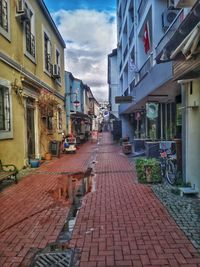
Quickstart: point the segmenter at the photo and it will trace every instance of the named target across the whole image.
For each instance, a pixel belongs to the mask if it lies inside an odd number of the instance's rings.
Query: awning
[[[177,55],[181,52],[186,58],[186,60],[190,59],[194,54],[196,54],[200,53],[200,47],[198,46],[200,39],[200,21],[197,25],[191,32],[182,42],[171,54],[170,58],[171,60],[175,59]]]

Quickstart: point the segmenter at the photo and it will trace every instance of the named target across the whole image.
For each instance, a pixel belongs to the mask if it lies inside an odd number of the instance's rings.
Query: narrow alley
[[[161,203],[154,194],[150,186],[138,184],[133,165],[121,151],[120,146],[113,143],[110,133],[101,133],[97,144],[88,142],[79,149],[76,155],[65,155],[46,164],[37,169],[31,174],[19,181],[18,185],[14,184],[0,191],[0,200],[1,204],[0,213],[0,266],[77,266],[81,267],[118,266],[185,266],[196,267],[200,266],[200,257],[197,251],[178,226]],[[66,222],[72,202],[61,192],[55,190],[63,187],[63,177],[72,173],[83,173],[91,166],[93,167],[92,190],[82,198],[81,205],[77,213],[76,220],[71,239],[62,244],[62,250],[73,249],[76,254],[74,258],[76,262],[72,265],[53,265],[47,262],[42,265],[33,264],[35,256],[52,244],[56,245],[59,241],[59,236]]]
[[[97,151],[95,171],[96,175],[95,180],[96,184],[95,191],[84,198],[84,203],[81,208],[73,234],[73,238],[71,244],[79,248],[81,253],[80,267],[115,266],[191,266],[200,266],[200,256],[192,245],[168,213],[165,208],[155,196],[150,187],[138,184],[136,180],[136,176],[133,167],[127,158],[116,145],[114,145],[110,135],[104,132]]]

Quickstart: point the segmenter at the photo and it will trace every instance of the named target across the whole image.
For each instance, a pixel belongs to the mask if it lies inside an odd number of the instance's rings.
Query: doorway
[[[26,115],[27,121],[26,119],[27,127],[27,150],[28,158],[32,158],[35,157],[35,100],[33,99],[28,97],[26,101]]]

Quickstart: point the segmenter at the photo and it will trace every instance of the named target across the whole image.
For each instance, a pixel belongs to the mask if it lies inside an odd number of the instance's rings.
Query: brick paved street
[[[17,184],[3,189],[0,193],[0,266],[19,266],[23,267],[30,266],[30,260],[39,250],[45,248],[48,244],[56,241],[65,223],[70,207],[69,199],[64,198],[57,190],[65,185],[68,172],[84,172],[93,160],[94,171],[92,191],[85,195],[78,213],[70,247],[75,248],[79,251],[77,266],[81,267],[116,266],[183,266],[200,267],[200,256],[196,250],[155,195],[149,186],[138,184],[132,163],[128,159],[121,151],[120,147],[112,143],[110,133],[101,133],[99,145],[88,143],[83,145],[78,151],[76,155],[65,155],[42,166],[33,173],[24,178]]]
[[[95,171],[95,191],[85,196],[83,203],[78,216],[73,234],[73,239],[70,246],[75,246],[80,249],[80,261],[78,266],[83,267],[116,266],[186,266],[194,267],[200,266],[200,258],[199,254],[174,221],[160,202],[155,196],[150,187],[138,184],[135,179],[135,174],[131,164],[118,148],[112,144],[109,134],[104,133],[99,145],[97,152]]]
[[[58,189],[67,183],[67,172],[85,172],[89,163],[91,160],[94,144],[87,143],[83,145],[78,151],[77,155],[65,155],[58,159],[53,160],[47,164],[43,165],[31,174],[21,180],[17,185],[13,184],[9,187],[3,189],[0,193],[0,266],[29,266],[29,259],[40,249],[45,248],[47,244],[55,241],[63,227],[70,208],[69,200],[57,194]]]

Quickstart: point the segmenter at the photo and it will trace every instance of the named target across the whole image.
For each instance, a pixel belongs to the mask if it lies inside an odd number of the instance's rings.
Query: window
[[[29,12],[29,19],[27,20],[25,20],[25,41],[26,51],[28,54],[28,56],[35,58],[35,44],[34,27],[34,15],[32,11],[29,6],[25,3],[25,9],[26,7],[28,14]]]
[[[9,88],[1,84],[0,85],[0,139],[12,138],[11,119],[11,107],[10,96],[10,92]]]
[[[55,57],[56,63],[58,76],[57,81],[60,85],[61,81],[61,80],[60,73],[61,75],[60,68],[61,63],[60,60],[60,52],[57,48],[56,51]]]
[[[57,127],[59,132],[62,131],[62,110],[63,109],[59,108],[57,114],[57,122],[58,120]]]
[[[46,71],[51,74],[52,72],[51,56],[51,44],[50,39],[46,32],[44,32],[44,66]]]
[[[10,30],[9,19],[10,15],[9,10],[10,12],[9,2],[10,4],[9,0],[0,0],[0,33],[5,36],[5,37],[9,39],[10,37]]]

